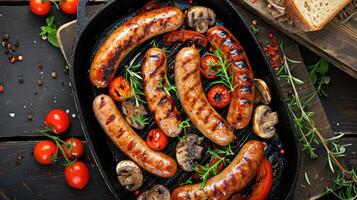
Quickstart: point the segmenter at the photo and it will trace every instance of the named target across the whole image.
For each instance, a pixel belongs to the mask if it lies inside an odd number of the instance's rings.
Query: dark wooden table
[[[76,113],[68,77],[65,68],[65,62],[59,49],[52,47],[47,41],[43,41],[39,35],[39,27],[44,24],[44,18],[33,15],[30,11],[26,1],[0,1],[0,33],[9,32],[11,40],[20,40],[20,45],[16,52],[24,56],[24,61],[14,64],[10,64],[5,53],[0,51],[0,84],[4,84],[5,92],[0,94],[0,200],[19,199],[111,199],[111,196],[103,180],[91,158],[90,152],[87,147],[85,156],[81,158],[89,164],[91,172],[91,180],[85,189],[81,191],[73,189],[66,184],[63,175],[64,168],[60,165],[50,166],[41,166],[33,159],[32,150],[36,142],[45,139],[35,131],[43,127],[43,118],[49,110],[55,108],[68,109],[71,116],[71,128],[64,137],[76,136],[84,140]],[[334,131],[341,131],[347,134],[341,142],[357,144],[357,81],[338,69],[333,67],[329,71],[331,82],[326,88],[329,98],[321,99]],[[66,15],[53,8],[50,15],[54,15],[58,25],[74,19],[76,17]],[[356,145],[348,149],[346,162],[349,167],[357,165]],[[306,63],[313,62],[314,55],[306,49],[300,48]],[[57,78],[53,79],[49,74],[53,71],[57,71]],[[43,87],[36,84],[39,79],[44,81]],[[29,113],[33,113],[33,120],[29,121],[27,117]],[[25,82],[19,83],[19,76],[23,76]],[[24,156],[21,162],[16,162],[20,155]],[[39,63],[43,65],[43,69],[38,68]]]

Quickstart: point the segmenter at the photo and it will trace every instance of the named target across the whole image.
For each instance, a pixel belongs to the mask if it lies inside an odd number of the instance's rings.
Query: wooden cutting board
[[[269,14],[266,8],[267,6],[266,0],[233,0],[236,3],[243,6],[255,14],[263,19],[268,23],[285,34],[311,50],[320,56],[327,59],[331,63],[350,75],[357,79],[357,15],[356,15],[345,23],[343,23],[337,19],[335,19],[326,25],[322,30],[315,32],[303,32],[288,23],[280,23]]]

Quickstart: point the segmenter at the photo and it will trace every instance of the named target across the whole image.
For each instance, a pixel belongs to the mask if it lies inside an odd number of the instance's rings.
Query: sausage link
[[[144,140],[128,125],[126,121],[120,113],[112,99],[108,95],[101,94],[94,99],[93,104],[93,110],[98,121],[101,126],[105,132],[117,147],[132,160],[136,163],[142,168],[151,173],[157,176],[164,178],[168,178],[173,177],[177,170],[177,164],[175,160],[167,155],[163,153],[154,151],[149,148],[146,144]]]
[[[197,200],[213,199],[220,200],[225,200],[230,198],[234,194],[240,191],[246,187],[254,177],[256,173],[258,166],[261,162],[264,157],[264,143],[257,141],[253,140],[246,143],[242,148],[239,153],[229,165],[221,172],[217,175],[207,181],[205,186],[201,191],[200,187],[201,185],[200,183],[189,185],[182,186],[175,189],[172,194],[172,200],[182,200],[186,199]]]
[[[254,83],[253,72],[251,66],[244,50],[238,41],[228,30],[223,27],[216,26],[209,29],[207,35],[209,41],[212,46],[216,49],[222,50],[223,56],[231,63],[230,74],[234,74],[233,80],[233,84],[235,88],[234,92],[232,92],[232,97],[227,116],[227,122],[236,129],[241,129],[245,127],[249,123],[251,116],[253,108],[254,100],[254,94],[255,90]]]
[[[164,38],[163,38],[165,45],[171,45],[177,42],[187,42],[189,41],[193,43],[202,47],[206,47],[208,43],[208,40],[206,36],[198,32],[190,30],[179,30],[175,31],[165,34]]]
[[[150,48],[146,53],[143,60],[142,69],[142,73],[144,85],[144,90],[148,106],[158,126],[167,136],[171,137],[175,137],[179,135],[182,131],[180,127],[181,119],[178,111],[171,96],[165,92],[163,86],[166,86],[165,78],[167,61],[166,54],[162,49],[156,48]]]
[[[134,48],[143,42],[155,36],[172,31],[176,30],[181,27],[184,21],[184,15],[180,9],[173,7],[167,7],[147,12],[132,18],[123,24],[112,33],[110,35],[99,48],[95,55],[90,67],[90,79],[93,85],[100,88],[108,87],[122,59]]]
[[[187,47],[180,50],[176,57],[174,74],[175,72],[175,80],[179,98],[183,108],[190,119],[197,129],[210,140],[219,145],[223,146],[227,145],[233,141],[235,137],[230,127],[224,119],[214,109],[209,103],[202,87],[199,68],[200,62],[200,55],[196,48],[192,47]]]

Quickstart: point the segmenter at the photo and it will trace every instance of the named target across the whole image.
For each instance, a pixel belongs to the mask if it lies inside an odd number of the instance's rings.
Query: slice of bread
[[[289,15],[289,16],[297,27],[304,31],[315,31],[319,30],[326,24],[336,16],[345,6],[351,2],[351,0],[285,0],[285,6]]]

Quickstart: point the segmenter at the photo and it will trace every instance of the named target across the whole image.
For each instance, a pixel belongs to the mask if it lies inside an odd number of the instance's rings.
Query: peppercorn
[[[54,80],[57,76],[57,73],[54,71],[51,72],[51,76]]]
[[[39,86],[42,86],[43,84],[43,80],[39,79],[37,82]]]
[[[2,40],[3,39],[5,41],[9,40],[9,38],[10,38],[8,33],[4,33],[3,36]]]
[[[33,119],[33,115],[30,111],[27,116],[28,121],[32,121]]]
[[[16,57],[18,61],[22,61],[23,60],[23,56],[21,55],[19,55]]]
[[[21,85],[24,81],[24,79],[22,75],[21,74],[18,78],[18,81]]]

